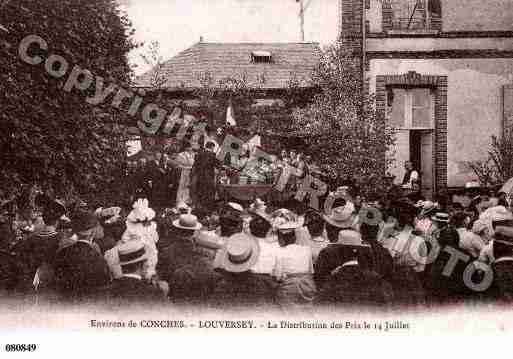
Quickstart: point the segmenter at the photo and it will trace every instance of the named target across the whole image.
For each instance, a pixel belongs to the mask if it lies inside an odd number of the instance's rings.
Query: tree
[[[151,75],[150,84],[151,90],[159,91],[163,89],[166,82],[166,75],[163,71],[163,64],[164,66],[163,56],[161,55],[160,44],[158,41],[152,41],[147,47],[146,52],[140,55],[147,66],[151,67]]]
[[[307,145],[306,152],[333,177],[352,177],[365,193],[377,191],[385,184],[383,179],[391,160],[385,155],[394,142],[393,130],[387,126],[384,120],[376,116],[373,97],[362,93],[361,76],[361,69],[357,61],[344,49],[339,42],[324,49],[319,63],[312,75],[312,87],[319,89],[309,104],[303,107],[298,107],[293,111],[292,132],[303,137]]]
[[[59,196],[67,198],[75,196],[89,197],[111,192],[123,172],[124,159],[126,155],[124,125],[128,119],[119,110],[111,108],[109,101],[95,107],[84,100],[95,91],[94,84],[86,91],[64,91],[63,87],[73,66],[77,65],[104,79],[104,87],[114,82],[118,87],[128,88],[131,71],[127,59],[127,53],[138,45],[132,41],[133,30],[127,16],[121,13],[115,0],[49,0],[43,1],[17,0],[6,3],[0,13],[0,23],[7,31],[0,33],[4,43],[0,42],[0,102],[3,108],[0,114],[0,151],[1,155],[0,184],[0,197],[18,192],[22,185],[40,184]],[[29,35],[36,35],[47,41],[48,49],[31,48],[31,53],[38,54],[45,60],[52,54],[62,56],[69,64],[68,74],[60,78],[50,77],[43,64],[32,65],[22,61],[18,55],[19,43]]]
[[[490,148],[488,152],[488,157],[484,160],[468,162],[468,165],[474,172],[483,186],[493,187],[502,185],[509,179],[513,177],[513,133],[510,131],[506,131],[505,136],[502,137],[492,136]]]
[[[247,79],[245,75],[222,78],[216,82],[213,78],[212,74],[208,72],[204,72],[198,76],[202,87],[193,90],[193,96],[198,100],[199,104],[197,111],[203,114],[208,118],[212,119],[215,126],[222,126],[224,125],[227,108],[230,104],[234,107],[236,121],[238,126],[245,127],[249,125],[252,112],[251,106],[255,103],[255,91],[248,86]]]

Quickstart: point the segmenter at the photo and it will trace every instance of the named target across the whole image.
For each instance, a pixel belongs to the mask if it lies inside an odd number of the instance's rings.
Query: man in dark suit
[[[57,252],[54,262],[56,288],[59,293],[69,299],[79,299],[90,298],[98,293],[99,289],[109,284],[110,280],[109,268],[98,247],[93,245],[93,241],[100,236],[101,231],[98,220],[94,214],[81,210],[72,219],[72,226],[77,237],[76,241]]]
[[[150,283],[143,280],[144,264],[147,259],[144,244],[141,240],[132,240],[120,246],[118,250],[119,259],[123,276],[113,281],[109,290],[109,298],[111,302],[119,305],[128,304],[138,304],[146,302],[165,302],[166,299],[163,291]]]
[[[341,244],[340,240],[344,238],[355,240],[359,242],[361,238],[360,234],[353,229],[353,223],[354,219],[351,206],[346,203],[344,206],[334,208],[329,215],[323,215],[326,222],[326,230],[330,244],[321,250],[314,266],[314,279],[318,288],[321,288],[330,278],[332,271],[352,258],[356,249],[353,247]],[[358,247],[358,250],[371,251],[366,247]]]
[[[194,197],[194,200],[198,207],[208,212],[212,211],[214,208],[216,189],[215,170],[218,165],[214,149],[215,145],[212,141],[205,144],[205,149],[201,150],[196,156],[192,172],[192,184],[193,192],[191,193]]]

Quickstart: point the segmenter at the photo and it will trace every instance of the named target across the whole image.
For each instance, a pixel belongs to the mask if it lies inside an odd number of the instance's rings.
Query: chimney
[[[204,42],[204,40],[203,36],[200,36],[200,38],[199,42],[202,43]]]

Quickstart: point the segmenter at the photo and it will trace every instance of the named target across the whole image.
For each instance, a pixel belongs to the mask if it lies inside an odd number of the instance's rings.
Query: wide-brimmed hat
[[[480,214],[479,219],[486,220],[493,222],[508,221],[513,220],[513,214],[503,206],[495,206],[487,209],[483,212]]]
[[[480,183],[476,181],[465,182],[465,189],[476,189],[480,188]]]
[[[238,212],[243,212],[244,210],[244,209],[239,203],[233,202],[228,202],[226,205],[229,209],[234,210]]]
[[[197,246],[204,248],[216,250],[222,248],[222,239],[215,234],[210,232],[200,232],[196,237],[194,240]]]
[[[276,227],[279,232],[286,233],[294,231],[296,229],[301,227],[303,225],[299,222],[295,221],[291,222],[286,222],[282,224],[281,224]]]
[[[444,212],[438,212],[433,216],[430,218],[434,221],[440,222],[447,223],[449,222],[449,214],[448,214]]]
[[[331,225],[336,227],[343,228],[352,227],[354,219],[353,214],[353,207],[346,204],[345,206],[337,207],[332,209],[330,215],[323,215],[324,220]]]
[[[103,223],[107,224],[111,224],[116,222],[121,218],[120,214],[121,212],[121,208],[119,207],[112,207],[106,208],[100,207],[94,212],[97,216]]]
[[[339,232],[339,234],[337,244],[346,245],[344,246],[365,247],[370,247],[367,243],[363,243],[361,235],[358,232],[349,230],[344,230]]]
[[[134,239],[122,244],[118,247],[118,251],[119,263],[122,266],[144,261],[148,260],[144,244],[141,239]]]
[[[430,214],[438,208],[438,203],[435,203],[431,201],[419,201],[418,203],[417,201],[416,207],[421,209],[420,216],[426,216]]]
[[[227,239],[224,246],[220,249],[218,259],[219,261],[218,266],[229,272],[239,273],[247,271],[255,265],[259,257],[260,248],[257,241],[242,233],[238,233],[233,235]]]
[[[181,214],[178,219],[174,220],[172,223],[174,227],[187,230],[192,230],[192,231],[201,229],[202,226],[198,219],[195,215],[189,214]]]
[[[138,199],[133,205],[133,209],[127,217],[127,221],[135,223],[152,221],[155,216],[155,211],[149,207],[149,203],[147,199]]]

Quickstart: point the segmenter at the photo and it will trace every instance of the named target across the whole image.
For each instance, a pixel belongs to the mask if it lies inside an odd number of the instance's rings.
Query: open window
[[[273,61],[272,55],[271,52],[267,51],[253,51],[251,54],[251,61],[254,63],[272,63]]]
[[[384,0],[383,7],[383,18],[386,30],[399,31],[418,31],[441,30],[441,0]]]

